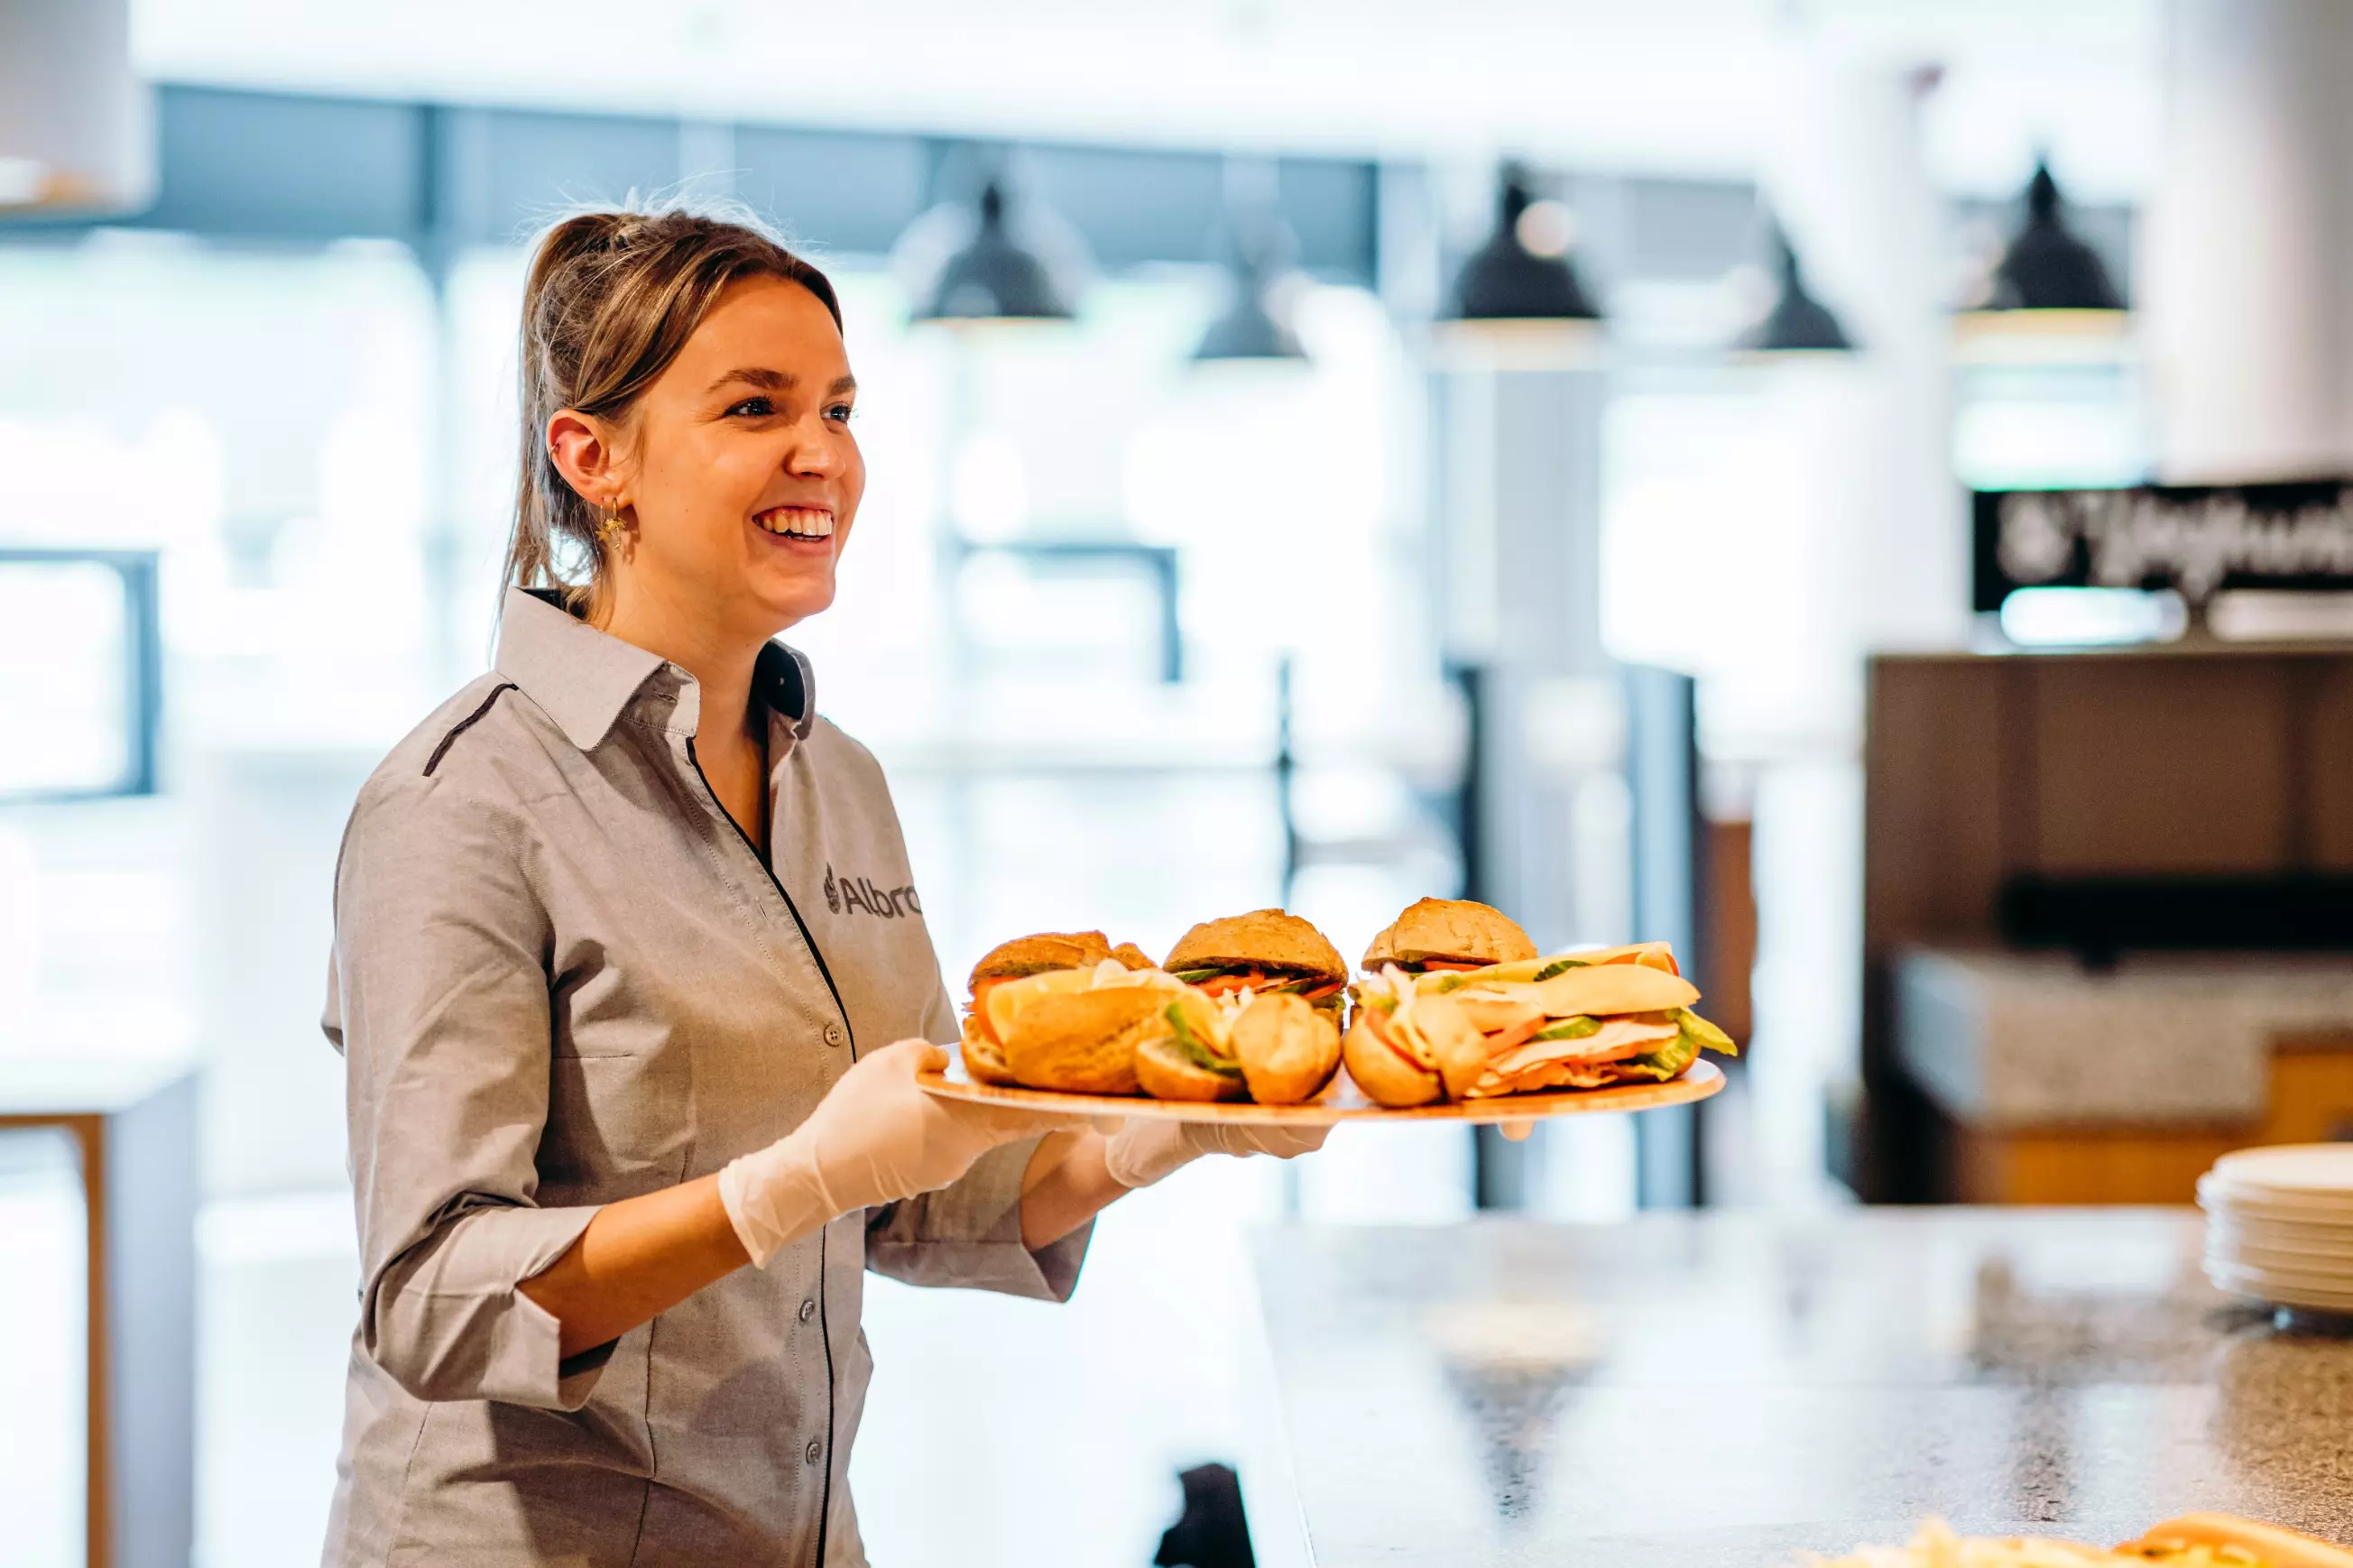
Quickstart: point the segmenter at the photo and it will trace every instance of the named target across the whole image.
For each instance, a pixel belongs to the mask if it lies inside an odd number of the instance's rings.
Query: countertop
[[[1979,1128],[2177,1123],[2206,1127],[2260,1120],[2267,1108],[2271,1053],[2279,1040],[2353,1039],[2353,962],[2339,954],[2134,954],[2108,972],[2090,973],[2065,954],[1912,948],[1896,956],[1894,1048],[1909,1076],[1951,1116]]]
[[[1637,1563],[1651,1568],[1789,1564],[1799,1551],[1842,1552],[1861,1541],[1902,1542],[1931,1513],[1974,1533],[2045,1533],[2117,1542],[2173,1513],[2219,1508],[2353,1542],[2353,1337],[2331,1324],[2282,1319],[2216,1293],[2199,1273],[2200,1218],[2179,1210],[1863,1209],[1788,1219],[1736,1211],[1645,1216],[1620,1226],[1573,1226],[1500,1220],[1435,1228],[1293,1226],[1260,1232],[1253,1245],[1287,1462],[1272,1479],[1250,1477],[1253,1530],[1278,1532],[1298,1519],[1315,1567]]]

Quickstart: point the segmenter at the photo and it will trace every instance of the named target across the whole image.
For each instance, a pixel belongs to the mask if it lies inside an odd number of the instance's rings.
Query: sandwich
[[[1052,1084],[1029,1084],[1015,1072],[1007,1055],[1004,1030],[1020,1003],[1054,992],[1074,992],[1102,988],[1115,974],[1142,973],[1155,970],[1149,957],[1128,942],[1113,946],[1102,931],[1039,933],[1012,940],[990,951],[976,965],[969,978],[970,997],[963,1027],[961,1054],[968,1075],[978,1082],[1046,1088]],[[1049,976],[1063,977],[1030,986],[991,1009],[992,997],[1008,986]],[[1132,1080],[1126,1089],[1092,1092],[1136,1092]]]
[[[1293,1104],[1312,1100],[1332,1079],[1341,1057],[1340,1031],[1331,1014],[1294,994],[1273,990],[1254,995],[1233,992],[1219,999],[1190,987],[1169,1000],[1164,1011],[1165,1030],[1147,1033],[1136,1047],[1135,1068],[1145,1093],[1157,1099],[1207,1101],[1248,1100],[1261,1104]]]
[[[1165,1031],[1171,992],[1156,983],[1166,978],[1151,972],[1126,972],[1106,960],[1107,984],[1076,990],[1059,988],[1023,990],[1060,975],[1043,975],[1016,982],[991,994],[991,1022],[1002,1042],[1004,1068],[1013,1081],[1029,1088],[1094,1095],[1132,1096],[1141,1091],[1135,1057],[1142,1041]]]
[[[1332,1016],[1336,1029],[1337,1016],[1345,1001],[1349,969],[1338,952],[1312,923],[1279,909],[1267,909],[1194,925],[1175,945],[1161,966],[1179,979],[1215,995],[1290,994]]]
[[[1249,1086],[1234,1050],[1230,1016],[1208,994],[1189,986],[1176,994],[1158,998],[1163,1005],[1156,1026],[1141,1037],[1135,1048],[1135,1071],[1144,1093],[1153,1098],[1170,1100],[1220,1101],[1247,1100]]]
[[[1494,964],[1535,959],[1538,951],[1525,931],[1503,913],[1483,903],[1423,898],[1401,912],[1394,922],[1376,936],[1363,956],[1360,968],[1374,973],[1391,965],[1409,974],[1479,969]]]
[[[1474,969],[1442,968],[1412,974],[1392,963],[1356,981],[1355,1017],[1343,1047],[1351,1077],[1377,1103],[1398,1107],[1567,1089],[1582,1089],[1680,1078],[1703,1048],[1735,1055],[1737,1047],[1720,1030],[1691,1010],[1700,994],[1682,975],[1666,943],[1645,944],[1546,957],[1531,955]]]

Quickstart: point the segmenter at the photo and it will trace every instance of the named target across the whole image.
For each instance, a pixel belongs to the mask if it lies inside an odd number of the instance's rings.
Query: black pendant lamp
[[[1778,223],[1769,226],[1778,274],[1778,292],[1768,313],[1742,335],[1736,345],[1740,351],[1752,353],[1852,353],[1854,345],[1833,313],[1808,290],[1796,252]]]
[[[2039,160],[2026,192],[2026,220],[1994,269],[1989,310],[2123,310],[2124,302],[2099,255],[2064,225],[2061,193],[2044,160]]]
[[[1279,221],[1270,216],[1255,221],[1236,219],[1229,269],[1232,299],[1229,309],[1209,325],[1192,357],[1196,363],[1250,361],[1300,362],[1308,358],[1294,333],[1275,311],[1271,293],[1288,258],[1289,238]]]
[[[947,260],[914,320],[952,323],[998,321],[1069,321],[1074,314],[1044,262],[1015,238],[1006,221],[1006,195],[999,181],[992,177],[982,189],[978,204],[979,226],[970,240]]]
[[[1527,171],[1516,164],[1507,164],[1503,172],[1496,227],[1483,245],[1467,260],[1457,278],[1444,319],[1460,323],[1512,322],[1599,323],[1602,313],[1586,291],[1564,254],[1540,254],[1529,246],[1521,220],[1535,203]]]

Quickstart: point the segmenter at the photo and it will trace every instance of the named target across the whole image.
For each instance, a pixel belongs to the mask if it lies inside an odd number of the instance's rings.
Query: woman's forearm
[[[560,1353],[567,1358],[612,1341],[750,1261],[721,1201],[716,1174],[604,1205],[572,1247],[546,1269],[522,1283],[522,1294],[558,1319]]]
[[[1093,1131],[1054,1133],[1042,1140],[1025,1172],[1020,1215],[1021,1240],[1033,1252],[1062,1238],[1129,1191],[1112,1177],[1104,1162],[1105,1139]]]
[[[607,1205],[599,1210],[575,1243],[549,1268],[521,1284],[522,1293],[558,1320],[560,1354],[568,1357],[606,1343],[751,1261],[720,1202],[716,1175]],[[1025,1171],[1020,1216],[1022,1242],[1034,1251],[1067,1236],[1127,1191],[1110,1176],[1103,1159],[1104,1139],[1092,1131],[1052,1134],[1042,1140]]]

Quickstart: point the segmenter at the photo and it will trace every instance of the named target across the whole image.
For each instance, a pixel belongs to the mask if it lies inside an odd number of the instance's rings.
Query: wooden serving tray
[[[1144,1097],[1096,1096],[980,1084],[966,1078],[958,1054],[946,1070],[918,1073],[918,1082],[926,1091],[944,1099],[1085,1117],[1138,1117],[1196,1122],[1324,1126],[1353,1121],[1389,1123],[1419,1121],[1488,1124],[1579,1114],[1634,1111],[1694,1102],[1713,1096],[1725,1086],[1725,1073],[1713,1063],[1699,1059],[1676,1079],[1585,1090],[1561,1090],[1481,1099],[1405,1109],[1382,1108],[1364,1096],[1342,1068],[1316,1100],[1289,1105],[1165,1100]]]

